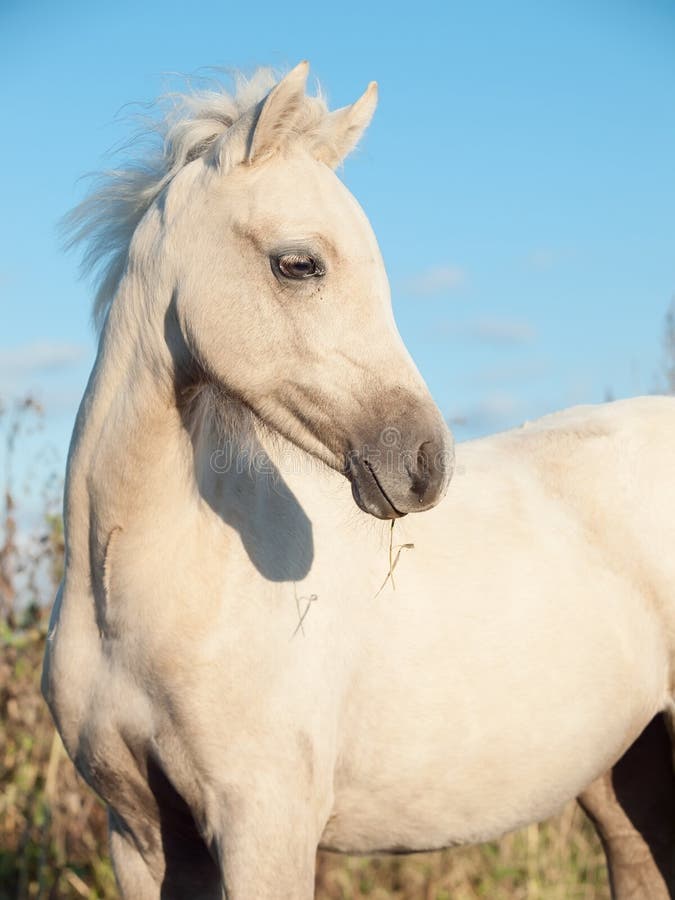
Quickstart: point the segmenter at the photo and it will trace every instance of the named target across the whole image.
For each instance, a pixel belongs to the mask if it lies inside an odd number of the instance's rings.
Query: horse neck
[[[108,536],[113,529],[123,527],[164,479],[165,492],[159,494],[160,503],[168,487],[178,480],[168,478],[168,469],[173,456],[181,457],[180,422],[173,395],[171,360],[159,323],[146,318],[141,329],[138,323],[142,321],[137,286],[128,277],[121,286],[104,327],[95,364],[80,406],[71,444],[66,485],[65,520],[69,564],[97,569],[102,565]]]
[[[313,522],[322,515],[323,504],[315,489],[328,481],[331,503],[350,493],[345,481],[299,450],[252,427],[241,429],[248,419],[237,406],[223,429],[206,392],[183,404],[176,383],[176,366],[165,333],[165,312],[141,315],[141,299],[133,283],[124,283],[113,305],[101,339],[98,356],[79,412],[70,453],[65,503],[69,577],[90,583],[96,602],[103,596],[107,548],[116,531],[149,535],[171,531],[175,536],[194,527],[196,519],[239,539],[231,543],[240,548],[243,565],[252,565],[267,581],[300,581],[311,568],[314,550]]]

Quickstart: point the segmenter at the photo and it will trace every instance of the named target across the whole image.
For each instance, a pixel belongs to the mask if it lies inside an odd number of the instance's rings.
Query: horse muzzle
[[[362,510],[380,519],[394,519],[412,512],[424,511],[436,505],[445,494],[451,477],[454,463],[454,449],[452,437],[443,423],[419,439],[418,429],[389,426],[383,429],[372,443],[363,442],[346,455],[345,472],[351,483],[354,500]]]

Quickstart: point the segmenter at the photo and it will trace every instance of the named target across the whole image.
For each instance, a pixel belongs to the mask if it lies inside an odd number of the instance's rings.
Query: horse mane
[[[82,202],[64,217],[61,224],[67,249],[82,244],[84,248],[80,274],[92,277],[96,290],[93,307],[93,320],[97,329],[101,328],[125,270],[130,243],[137,226],[154,201],[183,166],[207,153],[217,139],[263,99],[279,79],[270,68],[258,68],[249,79],[240,73],[233,73],[234,91],[228,91],[219,79],[209,89],[193,90],[189,82],[186,92],[163,95],[150,105],[156,115],[144,118],[144,125],[122,149],[139,144],[147,145],[145,151],[119,168],[106,171],[96,176],[92,189]],[[319,88],[316,97],[307,97],[299,133],[314,135],[328,116],[327,106]]]

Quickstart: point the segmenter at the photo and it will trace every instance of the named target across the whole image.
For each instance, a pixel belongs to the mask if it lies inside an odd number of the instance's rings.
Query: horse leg
[[[315,872],[317,848],[324,822],[320,822],[307,793],[307,785],[302,785],[291,775],[286,783],[281,783],[278,773],[270,778],[259,777],[254,789],[250,783],[246,789],[230,788],[220,801],[214,831],[219,857],[225,897],[229,900],[313,900],[315,893]]]
[[[161,874],[153,870],[141,852],[131,832],[110,808],[108,812],[110,854],[117,883],[123,900],[161,900]]]
[[[278,824],[274,832],[254,826],[248,835],[241,833],[223,843],[221,861],[224,896],[228,900],[313,900],[315,893],[315,870],[318,842],[309,845],[297,839],[297,833],[292,836],[293,826],[289,823],[287,832],[280,829]]]
[[[663,714],[656,716],[610,771],[591,784],[578,798],[580,804],[595,826],[607,858],[612,897],[616,900],[667,900],[675,897],[675,782],[671,742]]]
[[[158,766],[151,760],[148,765],[148,786],[152,792],[153,802],[144,807],[127,804],[124,818],[109,809],[110,847],[116,877],[124,900],[181,900],[189,896],[190,900],[222,900],[223,895],[219,868],[198,831],[190,809]]]
[[[224,887],[224,897],[228,900],[312,900],[315,895],[315,869],[318,840],[307,840],[305,823],[298,820],[281,822],[276,811],[261,808],[259,817],[253,817],[228,829],[228,834],[220,843],[222,880]]]

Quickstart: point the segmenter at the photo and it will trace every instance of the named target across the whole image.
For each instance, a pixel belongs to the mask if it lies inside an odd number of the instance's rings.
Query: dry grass
[[[79,777],[65,754],[38,688],[45,632],[44,623],[40,620],[21,630],[0,624],[0,719],[4,726],[0,732],[0,900],[26,900],[30,898],[115,897],[114,882],[105,851],[105,814],[101,804]]]
[[[576,804],[570,804],[557,819],[543,825],[534,825],[495,842],[479,847],[393,858],[349,858],[320,854],[317,878],[317,897],[326,900],[463,900],[486,898],[493,900],[604,900],[609,896],[604,860],[595,836]]]

